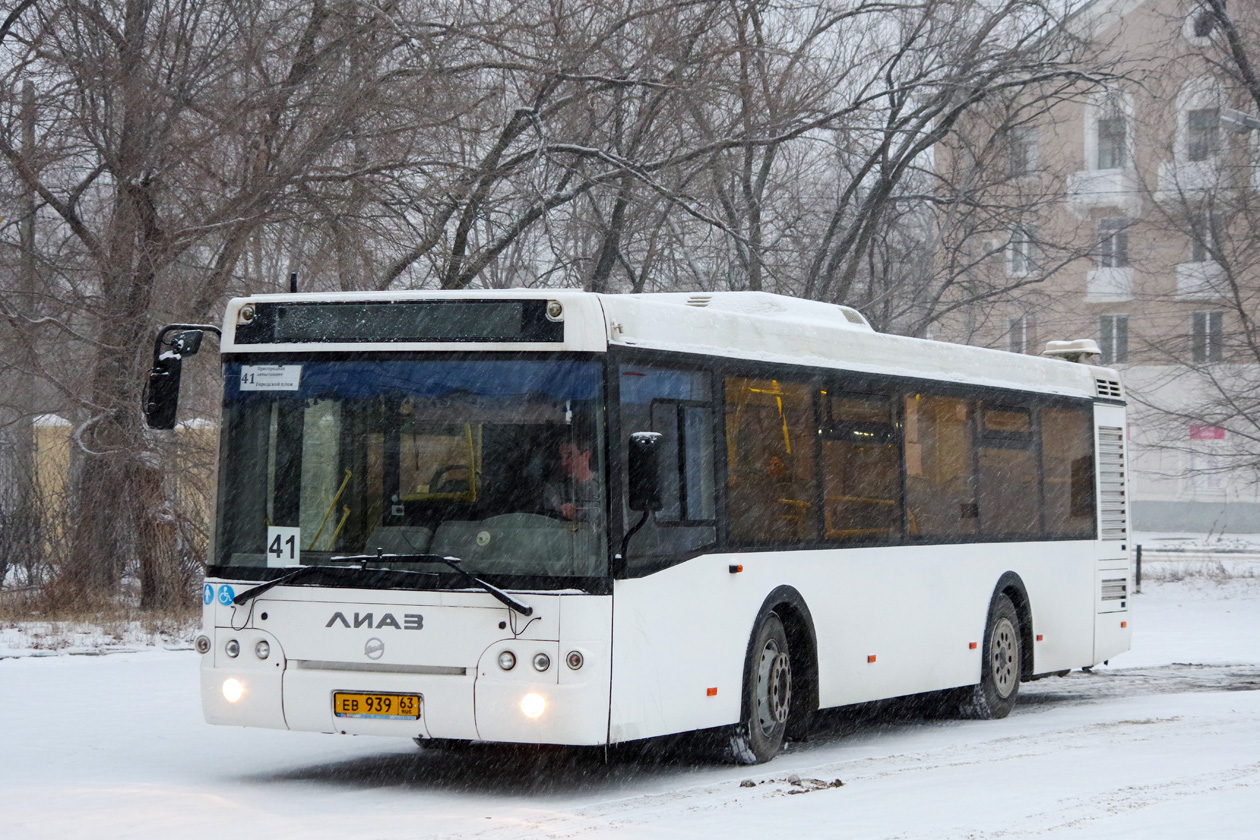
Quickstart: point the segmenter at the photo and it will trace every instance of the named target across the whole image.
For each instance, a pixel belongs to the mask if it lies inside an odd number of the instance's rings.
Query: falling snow
[[[216,727],[203,723],[198,706],[198,657],[173,638],[79,640],[64,650],[125,652],[88,656],[37,656],[14,626],[1,634],[0,700],[8,712],[0,761],[0,836],[10,840],[57,838],[312,838],[552,838],[572,837],[883,838],[1164,838],[1252,836],[1260,802],[1260,568],[1236,563],[1226,574],[1208,565],[1192,568],[1150,562],[1144,593],[1136,598],[1134,648],[1105,667],[1026,685],[1016,712],[1003,721],[965,722],[924,716],[903,702],[825,714],[809,742],[792,745],[772,763],[753,768],[715,764],[693,745],[655,742],[604,752],[494,747],[421,751],[410,742]]]

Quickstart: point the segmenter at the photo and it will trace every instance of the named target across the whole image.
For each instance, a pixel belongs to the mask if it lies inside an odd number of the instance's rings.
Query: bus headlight
[[[513,652],[509,651],[502,651],[498,657],[498,663],[500,668],[506,671],[512,670],[516,664],[516,658]]]
[[[584,663],[584,658],[581,652],[575,650],[569,652],[566,658],[566,662],[569,668],[576,671],[580,669]]]
[[[209,652],[212,643],[209,637],[205,634],[197,636],[194,642],[194,647],[197,653],[204,655]]]
[[[231,658],[236,658],[240,652],[240,645],[238,641],[234,639],[231,639],[226,642],[224,649],[227,656]]]
[[[225,680],[222,686],[222,692],[224,697],[228,702],[233,703],[237,702],[243,695],[243,686],[241,682],[233,677]]]
[[[521,711],[528,717],[533,718],[537,718],[541,716],[545,710],[546,706],[546,701],[542,696],[536,693],[530,693],[523,697],[521,703]]]
[[[261,660],[267,659],[270,653],[270,648],[269,643],[265,640],[259,640],[255,646],[255,652],[257,657]]]
[[[533,657],[532,664],[536,671],[541,672],[547,671],[550,665],[550,657],[545,653],[540,652]]]

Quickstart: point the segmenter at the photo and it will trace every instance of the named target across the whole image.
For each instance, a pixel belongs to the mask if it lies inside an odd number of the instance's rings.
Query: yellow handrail
[[[337,527],[330,537],[329,543],[327,547],[329,551],[333,550],[337,537],[344,526],[350,515],[351,511],[348,505],[343,508],[343,514]]]
[[[306,550],[314,550],[316,544],[330,516],[335,509],[341,497],[345,490],[352,475],[352,471],[347,468],[345,472],[345,476],[341,485],[331,502],[325,514],[315,535],[308,546]]]

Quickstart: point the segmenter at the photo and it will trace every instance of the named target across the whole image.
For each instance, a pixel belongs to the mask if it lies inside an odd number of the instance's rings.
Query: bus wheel
[[[994,600],[990,609],[984,638],[981,682],[973,687],[962,703],[960,710],[963,716],[978,719],[998,719],[1006,717],[1015,705],[1019,689],[1021,669],[1021,644],[1018,615],[1010,599],[1005,595],[999,595]]]
[[[745,671],[741,720],[730,737],[730,753],[737,763],[750,765],[767,762],[776,756],[782,746],[791,709],[792,695],[791,666],[785,629],[778,616],[771,612],[760,623],[755,631]]]

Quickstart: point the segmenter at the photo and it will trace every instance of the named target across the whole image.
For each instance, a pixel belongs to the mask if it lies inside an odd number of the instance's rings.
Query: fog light
[[[546,701],[541,695],[534,693],[530,693],[523,697],[521,703],[521,709],[524,714],[531,718],[537,718],[542,715],[546,707]]]
[[[270,648],[269,643],[265,640],[260,640],[255,647],[255,652],[257,657],[262,660],[267,659],[270,653]]]
[[[516,656],[510,651],[502,651],[498,657],[498,663],[501,669],[508,671],[512,670],[516,664]]]
[[[199,635],[194,642],[195,651],[203,655],[209,652],[212,644],[210,638],[205,635]]]
[[[222,692],[224,697],[228,702],[235,703],[243,696],[243,685],[236,678],[230,678],[223,683],[222,688]]]
[[[550,657],[545,653],[538,653],[533,658],[532,663],[534,668],[540,672],[545,672],[550,667]]]
[[[575,650],[568,653],[566,660],[568,667],[573,670],[577,670],[581,668],[584,662],[583,656],[580,652]]]
[[[228,657],[235,658],[240,654],[240,645],[238,641],[234,639],[227,641],[224,650]]]

